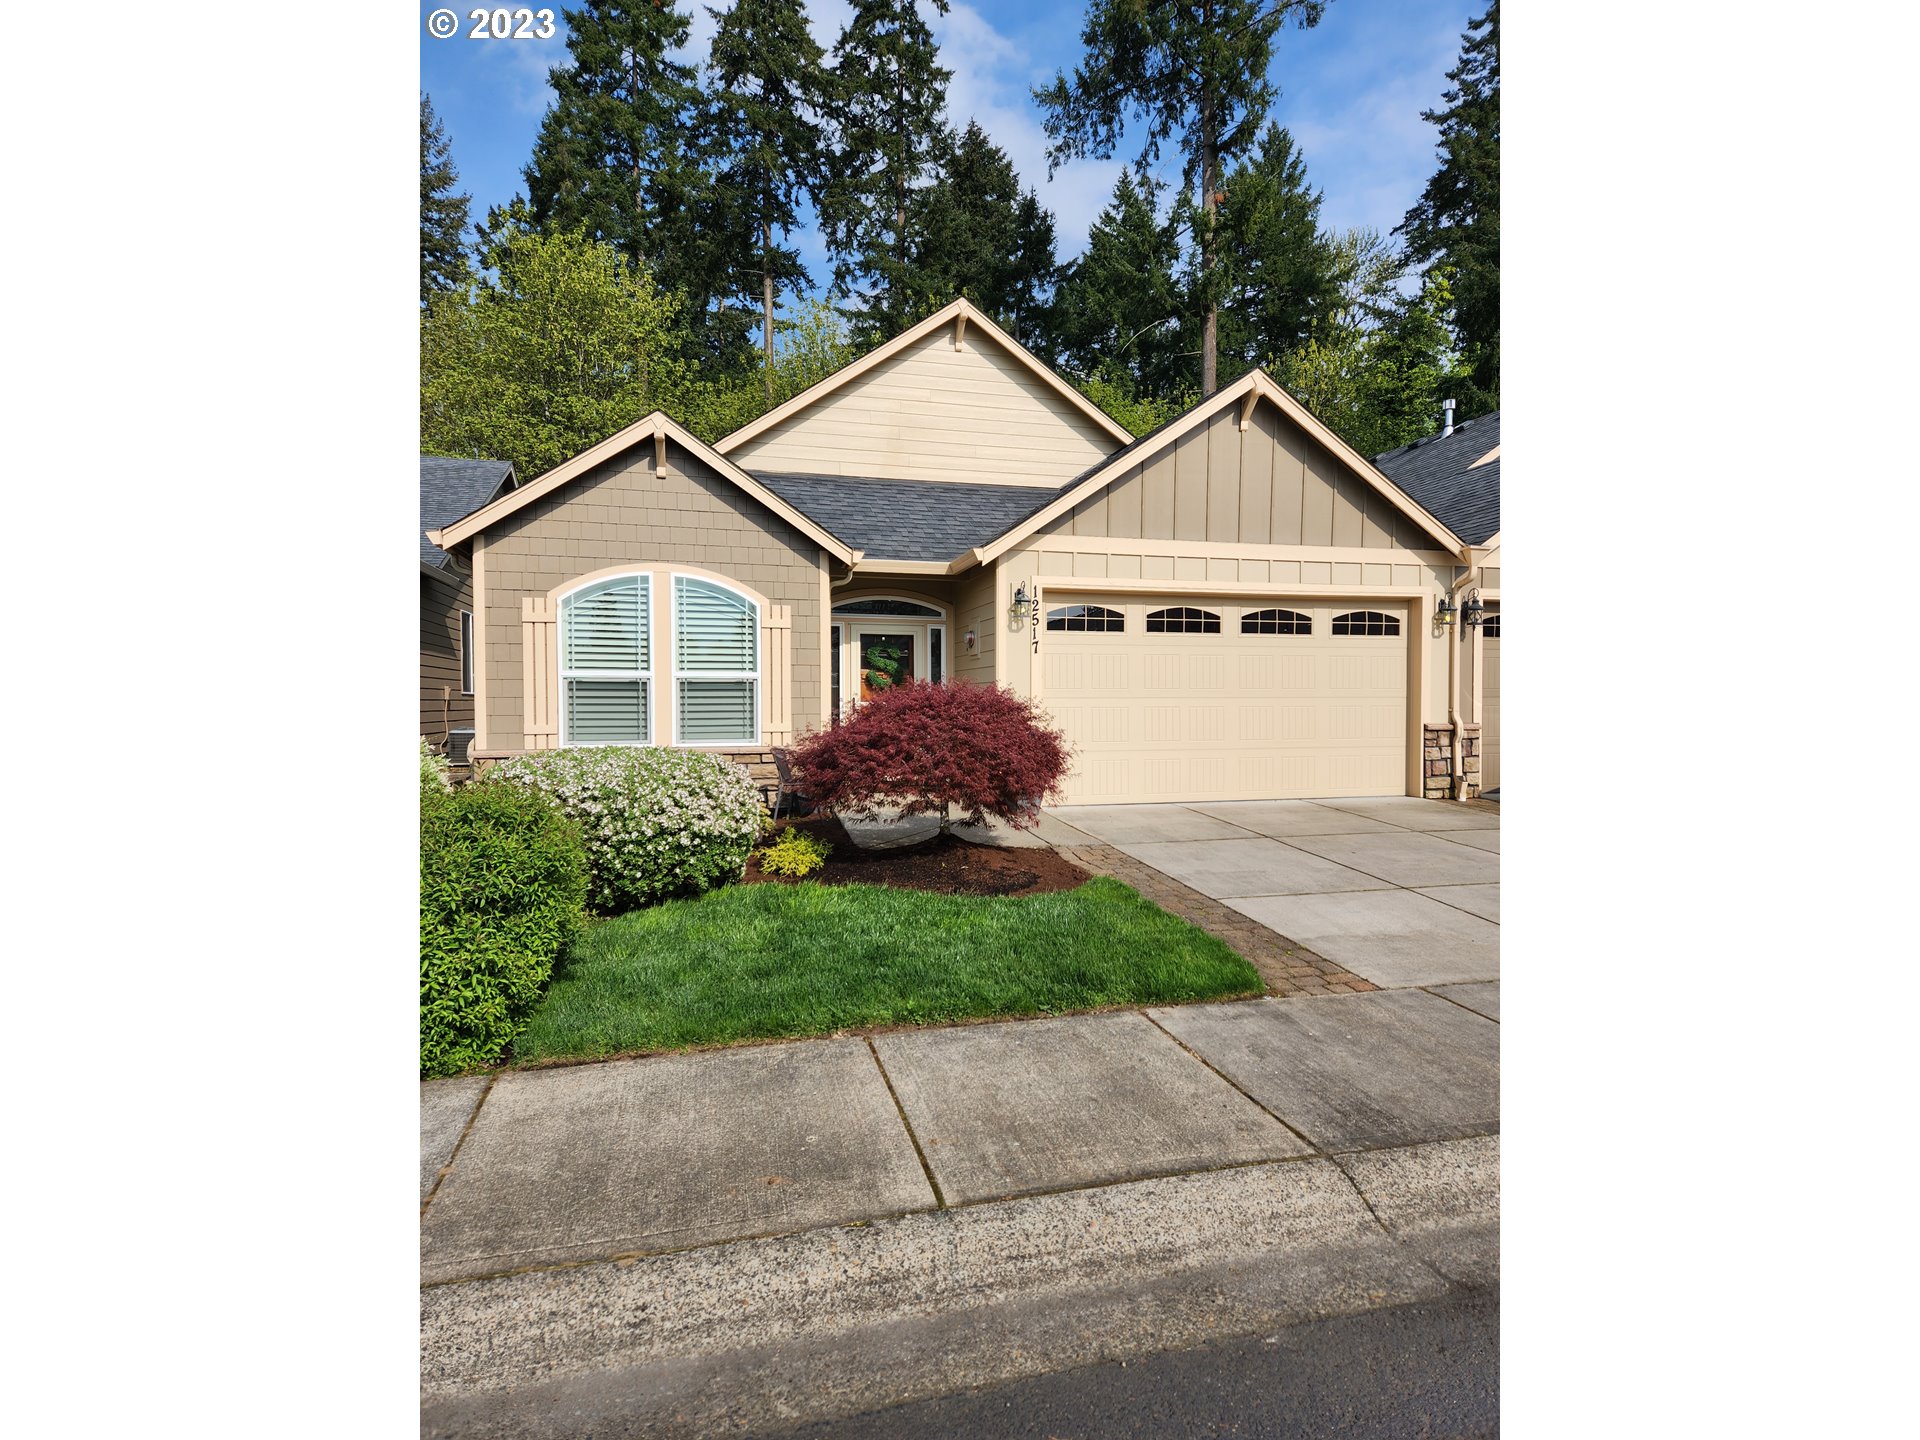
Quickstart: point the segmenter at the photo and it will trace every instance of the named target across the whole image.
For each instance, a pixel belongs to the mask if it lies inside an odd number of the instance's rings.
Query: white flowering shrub
[[[447,793],[451,788],[447,773],[448,762],[437,753],[425,738],[420,738],[420,774],[421,796],[424,801],[429,795]]]
[[[591,870],[590,901],[602,913],[617,912],[677,894],[702,891],[741,876],[766,818],[758,790],[745,769],[722,758],[693,751],[645,747],[614,746],[550,751],[515,757],[496,764],[490,775],[540,790],[581,826]]]

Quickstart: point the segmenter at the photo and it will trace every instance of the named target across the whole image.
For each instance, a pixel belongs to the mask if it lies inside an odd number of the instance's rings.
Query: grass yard
[[[1157,907],[1117,880],[1099,876],[1072,890],[1013,898],[955,896],[869,885],[768,884],[725,887],[696,899],[675,901],[595,924],[574,944],[513,1051],[518,1062],[600,1057],[760,1038],[793,1037],[856,1028],[1062,1012],[1116,1005],[1164,1004],[1256,994],[1264,987],[1255,969],[1218,939]]]

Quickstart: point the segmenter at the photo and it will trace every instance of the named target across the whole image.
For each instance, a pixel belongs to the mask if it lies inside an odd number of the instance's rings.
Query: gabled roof
[[[1262,400],[1272,403],[1354,473],[1377,489],[1392,504],[1436,539],[1443,548],[1457,555],[1466,543],[1431,512],[1409,496],[1258,368],[1097,464],[1055,493],[1053,500],[974,553],[974,559],[982,564],[995,558],[1121,476],[1145,455],[1162,450],[1231,406],[1251,407]]]
[[[442,547],[457,545],[597,466],[652,438],[659,446],[669,439],[698,458],[845,564],[854,564],[859,552],[661,412],[654,412],[578,455],[450,525],[429,534],[429,538]]]
[[[426,538],[425,532],[440,529],[491,501],[512,478],[512,464],[502,461],[420,456],[420,492],[421,562],[431,568],[443,568],[451,557]]]
[[[871,557],[916,561],[948,561],[986,543],[1057,495],[1056,489],[1005,485],[755,472],[762,483]]]
[[[955,323],[987,335],[1053,392],[1110,436],[1117,446],[1130,442],[1132,434],[991,320],[963,296],[896,337],[815,383],[789,400],[719,440],[714,448],[724,455],[779,426],[895,356],[905,352],[942,327]]]
[[[1500,411],[1459,423],[1449,435],[1428,437],[1375,457],[1377,467],[1471,545],[1482,545],[1500,530]]]

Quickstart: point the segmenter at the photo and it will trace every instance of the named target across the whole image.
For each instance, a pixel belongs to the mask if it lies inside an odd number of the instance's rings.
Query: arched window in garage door
[[[1070,605],[1050,609],[1047,613],[1047,630],[1052,631],[1089,632],[1122,632],[1124,628],[1124,613],[1097,605]]]
[[[1286,609],[1266,609],[1243,613],[1241,628],[1242,634],[1308,635],[1312,633],[1311,616]]]
[[[1400,632],[1400,621],[1396,616],[1374,611],[1355,611],[1335,616],[1331,625],[1331,633],[1335,636],[1398,636]]]
[[[1190,633],[1217,634],[1221,632],[1220,617],[1215,613],[1192,607],[1176,606],[1151,612],[1146,616],[1145,628],[1148,633]]]

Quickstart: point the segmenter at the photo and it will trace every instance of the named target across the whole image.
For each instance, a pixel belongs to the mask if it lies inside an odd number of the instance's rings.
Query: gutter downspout
[[[1450,759],[1451,798],[1457,802],[1466,800],[1462,726],[1460,711],[1461,667],[1461,642],[1452,632],[1455,627],[1448,627],[1448,717],[1452,740]],[[1448,592],[1449,599],[1455,601],[1456,615],[1460,609],[1458,601],[1462,592],[1471,587],[1476,571],[1472,546],[1464,547],[1461,557],[1464,565],[1464,574],[1452,584]]]

